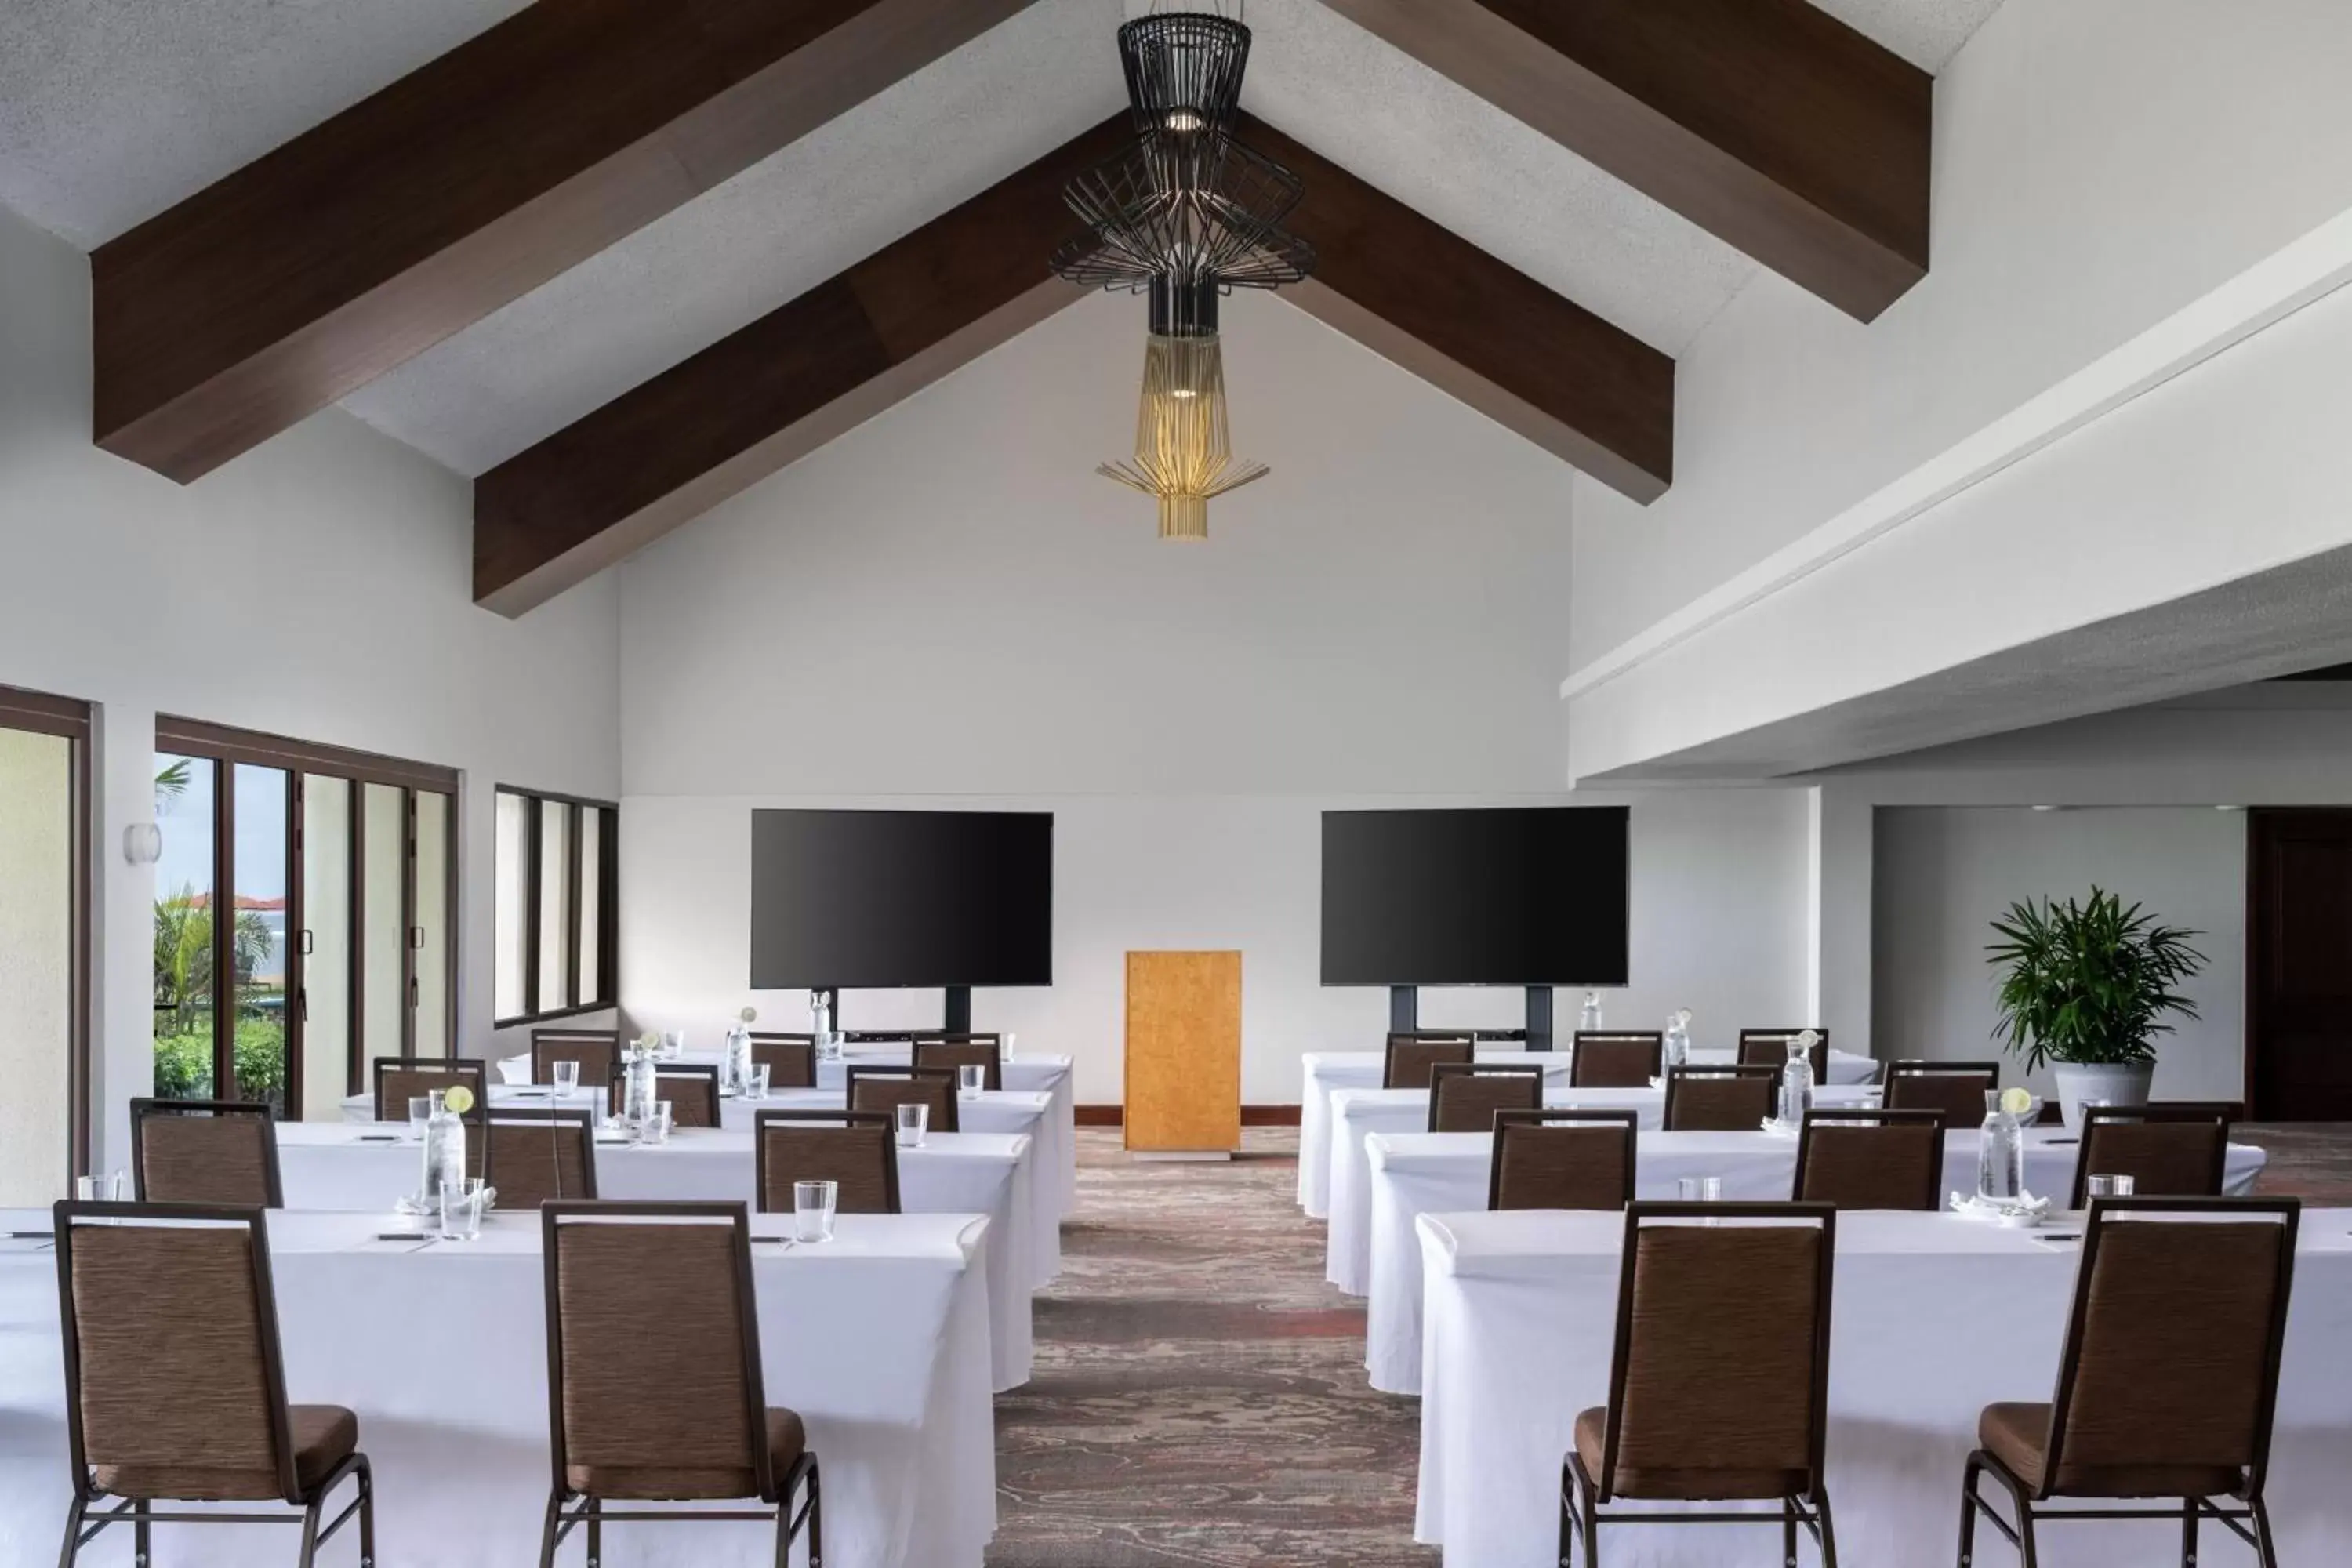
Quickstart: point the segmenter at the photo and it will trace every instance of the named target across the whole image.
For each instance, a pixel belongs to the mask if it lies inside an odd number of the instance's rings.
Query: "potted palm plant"
[[[2206,959],[2189,942],[2200,932],[2159,924],[2155,917],[2094,886],[2087,901],[2045,900],[2015,903],[1991,927],[1999,940],[1988,945],[1989,958],[1999,973],[1997,1037],[2032,1069],[2053,1067],[2066,1124],[2076,1127],[2084,1100],[2143,1105],[2148,1098],[2157,1037],[2173,1031],[2168,1016],[2198,1017],[2195,1004],[2176,988],[2202,969]]]

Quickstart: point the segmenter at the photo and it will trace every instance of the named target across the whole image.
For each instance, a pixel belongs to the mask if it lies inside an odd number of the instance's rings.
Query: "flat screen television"
[[[752,884],[750,984],[754,989],[1040,986],[1052,984],[1053,814],[1049,813],[760,809],[752,811]]]
[[[1328,811],[1322,817],[1321,975],[1325,985],[1622,985],[1628,984],[1629,810],[1622,805],[1524,808]]]

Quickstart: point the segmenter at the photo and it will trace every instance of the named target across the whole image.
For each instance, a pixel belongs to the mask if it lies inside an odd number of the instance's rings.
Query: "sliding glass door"
[[[89,820],[88,794],[89,709],[84,704],[0,689],[0,1207],[32,1207],[68,1194],[86,1157]]]

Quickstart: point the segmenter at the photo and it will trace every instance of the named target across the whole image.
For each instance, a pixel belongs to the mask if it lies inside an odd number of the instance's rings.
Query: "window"
[[[90,710],[85,703],[0,688],[0,1079],[8,1088],[0,1097],[0,1207],[34,1207],[72,1194],[71,1177],[86,1168],[89,1091]]]
[[[617,1000],[617,808],[611,805],[500,786],[496,799],[494,1005],[499,1027],[613,1007]]]
[[[161,1097],[266,1100],[285,1119],[336,1120],[344,1098],[363,1089],[373,1058],[449,1056],[455,1038],[455,771],[161,715],[156,722],[155,795],[163,847],[157,869],[153,992],[154,1090]]]

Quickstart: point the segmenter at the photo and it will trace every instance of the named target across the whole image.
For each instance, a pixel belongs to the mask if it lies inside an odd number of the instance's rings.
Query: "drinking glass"
[[[555,1094],[559,1100],[567,1100],[577,1092],[579,1082],[581,1063],[575,1059],[555,1060],[551,1065]]]
[[[673,1101],[660,1100],[656,1103],[652,1113],[644,1120],[640,1128],[640,1142],[656,1146],[667,1144],[673,1124]]]
[[[422,1143],[425,1140],[427,1127],[434,1109],[432,1096],[410,1097],[408,1103],[408,1117],[411,1141]]]
[[[804,1243],[829,1241],[833,1237],[837,1197],[837,1184],[831,1180],[803,1180],[794,1183],[794,1240]]]
[[[1721,1177],[1713,1175],[1682,1177],[1677,1179],[1677,1194],[1679,1201],[1687,1203],[1696,1202],[1713,1203],[1722,1201]]]
[[[120,1202],[123,1200],[125,1188],[125,1173],[118,1170],[110,1175],[87,1174],[77,1177],[77,1195],[80,1200],[88,1202]]]
[[[1015,1033],[1011,1031],[1005,1031],[1001,1034],[1000,1061],[1012,1061],[1015,1057]]]
[[[979,1064],[966,1064],[958,1067],[958,1079],[961,1098],[965,1100],[975,1100],[982,1091],[985,1082],[985,1067]]]
[[[924,1144],[928,1123],[929,1106],[921,1103],[900,1103],[895,1108],[897,1143],[900,1148],[919,1148]]]
[[[446,1240],[471,1241],[478,1238],[487,1192],[483,1177],[468,1177],[461,1183],[445,1183],[440,1193],[441,1232]]]
[[[2136,1178],[2131,1174],[2093,1173],[2087,1177],[2085,1191],[2086,1198],[2111,1197],[2129,1197],[2135,1194]]]
[[[660,1055],[665,1059],[674,1060],[683,1054],[687,1037],[682,1029],[665,1032],[661,1037]]]

